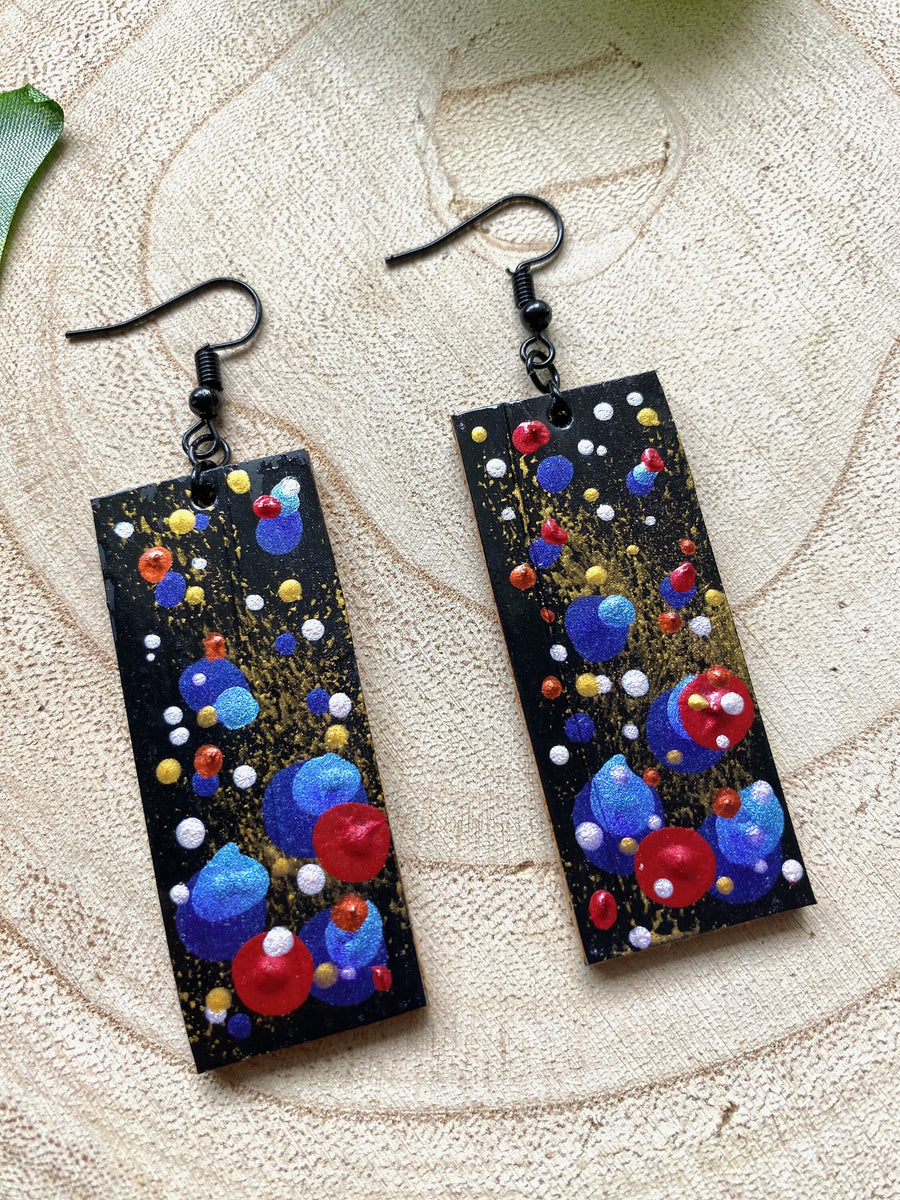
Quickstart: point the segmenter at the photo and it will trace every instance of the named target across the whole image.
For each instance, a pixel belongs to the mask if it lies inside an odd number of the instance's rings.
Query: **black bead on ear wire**
[[[199,419],[185,432],[181,444],[191,464],[191,498],[197,507],[207,507],[215,500],[215,489],[203,479],[204,472],[229,463],[231,455],[230,446],[218,431],[215,421],[221,410],[222,382],[218,352],[246,344],[257,332],[262,316],[261,300],[255,290],[244,281],[230,277],[215,277],[196,285],[140,314],[117,323],[104,326],[67,331],[65,335],[68,339],[114,334],[130,328],[206,290],[227,286],[237,287],[251,297],[255,307],[254,320],[249,330],[239,338],[214,345],[206,344],[197,350],[194,357],[198,385],[189,395],[189,408]]]
[[[511,272],[514,301],[524,324],[530,332],[520,346],[520,356],[530,378],[537,389],[551,397],[548,416],[552,423],[562,426],[567,425],[571,418],[570,410],[560,394],[558,372],[555,365],[556,349],[545,332],[552,318],[552,309],[547,302],[536,297],[532,270],[550,261],[561,248],[564,238],[564,225],[561,215],[551,203],[536,195],[524,193],[513,193],[502,197],[471,216],[452,229],[426,244],[387,257],[385,261],[389,266],[428,252],[451,240],[476,223],[510,204],[532,204],[543,208],[555,218],[557,233],[555,244],[543,254],[523,261]]]

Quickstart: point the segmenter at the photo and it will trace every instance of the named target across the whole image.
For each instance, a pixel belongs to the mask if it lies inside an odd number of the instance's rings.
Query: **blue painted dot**
[[[532,563],[537,569],[544,569],[553,565],[560,556],[561,546],[546,542],[543,538],[538,538],[529,546],[529,556]]]
[[[206,797],[214,795],[217,791],[219,787],[219,776],[205,777],[195,772],[192,778],[192,789],[196,795]]]
[[[275,648],[278,653],[285,656],[289,656],[293,654],[296,648],[296,639],[294,635],[288,632],[279,635],[275,641]]]
[[[569,740],[581,743],[588,742],[593,738],[595,731],[595,724],[589,715],[581,712],[576,712],[565,722],[565,733]]]
[[[308,707],[311,712],[317,715],[323,715],[329,711],[330,694],[324,688],[315,688],[308,694],[306,702]]]
[[[563,456],[557,455],[544,459],[537,468],[537,481],[544,490],[550,493],[557,493],[566,488],[571,481],[574,469],[570,460]]]
[[[237,1013],[228,1020],[227,1025],[228,1032],[234,1037],[239,1039],[243,1039],[249,1036],[252,1030],[252,1025],[249,1017],[245,1014],[241,1013]]]
[[[156,601],[159,606],[169,608],[177,606],[184,598],[187,586],[185,577],[177,572],[169,571],[156,586],[154,592]]]
[[[199,512],[195,514],[195,528],[199,530],[205,530],[209,525],[209,516],[205,513]]]

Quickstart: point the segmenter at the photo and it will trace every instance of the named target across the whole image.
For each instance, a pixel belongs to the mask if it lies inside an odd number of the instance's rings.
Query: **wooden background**
[[[900,403],[900,20],[895,0],[277,0],[4,0],[0,5],[0,84],[34,83],[64,104],[68,132],[12,236],[0,286],[2,813],[0,817],[0,1193],[9,1197],[647,1198],[897,1197],[899,893],[898,407]],[[252,348],[226,361],[227,431],[239,459],[307,445],[314,459],[348,601],[391,815],[432,1002],[427,1012],[198,1079],[190,1062],[157,909],[87,499],[179,472],[194,347],[243,327],[239,298],[210,298],[126,340],[67,345],[65,327],[122,316],[208,275],[233,272],[252,280],[266,301],[266,328]],[[458,216],[510,189],[538,190],[564,208],[568,248],[540,281],[551,304],[565,386],[657,367],[679,422],[820,905],[592,970],[582,966],[454,448],[449,413],[526,393],[505,267],[547,237],[546,217],[514,210],[440,257],[388,274],[380,256],[435,234]]]

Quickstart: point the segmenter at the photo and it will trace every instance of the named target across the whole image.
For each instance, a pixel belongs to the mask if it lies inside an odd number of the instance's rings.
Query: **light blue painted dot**
[[[299,497],[296,480],[290,477],[286,477],[273,487],[270,494],[281,503],[281,513],[287,515],[297,513],[299,509]]]
[[[169,571],[156,586],[154,592],[156,601],[159,606],[169,608],[177,606],[184,598],[187,586],[185,577],[177,572]]]
[[[537,481],[544,490],[550,493],[557,493],[566,488],[571,481],[574,470],[572,463],[565,456],[558,455],[545,458],[539,465],[536,473]]]
[[[632,602],[623,596],[617,595],[610,595],[601,601],[598,610],[598,615],[601,621],[609,626],[621,628],[630,626],[635,619],[636,611]]]
[[[231,687],[222,692],[215,701],[215,707],[218,718],[227,729],[234,729],[241,728],[251,723],[259,713],[259,705],[248,689],[239,687]]]

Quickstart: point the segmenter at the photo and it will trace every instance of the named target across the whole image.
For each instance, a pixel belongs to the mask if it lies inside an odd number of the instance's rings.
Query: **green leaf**
[[[57,140],[63,128],[63,112],[58,104],[30,85],[0,94],[0,261],[3,254],[9,230],[17,207],[28,184]]]

